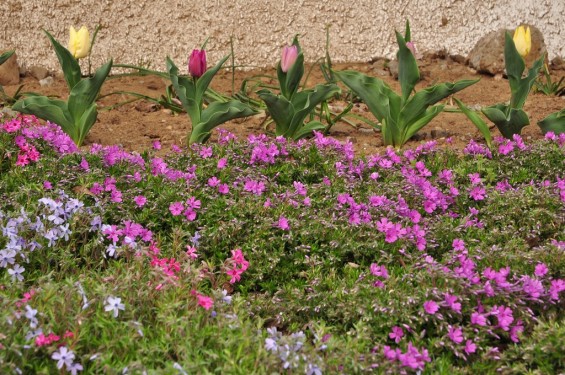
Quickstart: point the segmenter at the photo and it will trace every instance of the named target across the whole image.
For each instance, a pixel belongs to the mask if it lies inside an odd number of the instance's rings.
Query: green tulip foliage
[[[551,114],[542,120],[538,122],[538,125],[541,129],[544,134],[548,132],[552,132],[556,134],[565,134],[565,108],[559,111]]]
[[[311,89],[298,90],[304,73],[304,57],[296,36],[293,41],[292,46],[296,46],[297,50],[297,54],[295,60],[285,73],[283,70],[280,61],[277,67],[277,73],[280,89],[280,94],[276,95],[267,89],[263,89],[257,92],[258,96],[264,101],[269,113],[276,125],[276,135],[296,140],[308,136],[315,130],[320,130],[325,129],[325,125],[318,121],[304,122],[307,116],[321,103],[330,99],[336,94],[341,92],[340,88],[334,84],[320,84]]]
[[[356,71],[346,71],[336,72],[338,78],[365,102],[371,112],[379,121],[384,143],[399,149],[417,132],[443,111],[444,105],[433,105],[441,100],[477,82],[479,80],[462,80],[455,83],[441,83],[412,94],[420,77],[419,71],[415,57],[407,45],[410,40],[410,27],[407,21],[405,37],[396,31],[396,37],[399,49],[397,54],[401,95],[394,92],[385,82],[380,79],[368,76]]]
[[[195,143],[203,143],[207,141],[211,135],[212,130],[223,123],[237,118],[246,117],[256,113],[253,109],[238,100],[233,99],[224,102],[218,101],[212,102],[203,110],[204,95],[212,79],[222,66],[229,56],[229,55],[221,60],[216,66],[208,70],[199,77],[180,76],[177,67],[171,59],[167,57],[167,68],[170,78],[179,100],[191,119],[192,126],[191,131],[187,139],[189,145]]]
[[[63,71],[66,82],[70,91],[67,101],[49,98],[45,96],[29,96],[14,103],[13,109],[20,112],[33,115],[37,117],[54,123],[60,126],[64,132],[68,134],[75,143],[80,146],[97,119],[97,110],[96,101],[102,85],[107,77],[113,64],[112,60],[100,67],[92,77],[82,79],[80,66],[78,62],[69,51],[54,39],[51,34],[45,31],[54,48]]]
[[[505,45],[504,52],[506,71],[511,90],[511,98],[509,104],[501,103],[488,107],[482,109],[483,114],[496,125],[502,135],[508,139],[512,139],[513,134],[520,134],[522,129],[530,123],[529,118],[525,111],[522,109],[528,95],[538,76],[539,72],[543,65],[544,55],[535,61],[532,67],[528,70],[528,75],[522,78],[523,73],[525,69],[525,64],[524,60],[517,50],[515,43],[509,33],[505,33]]]
[[[5,52],[1,54],[0,55],[0,65],[1,65],[6,61],[13,55],[15,51],[13,50]]]

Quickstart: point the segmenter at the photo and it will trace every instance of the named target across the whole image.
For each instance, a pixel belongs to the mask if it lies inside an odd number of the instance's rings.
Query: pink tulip
[[[281,70],[285,73],[287,73],[290,68],[292,67],[296,60],[298,55],[298,48],[295,44],[291,46],[285,46],[282,51],[282,56],[280,64],[281,68]]]
[[[194,77],[197,78],[201,77],[203,75],[207,68],[206,58],[206,54],[205,50],[194,49],[191,54],[189,59],[188,66],[189,73]]]

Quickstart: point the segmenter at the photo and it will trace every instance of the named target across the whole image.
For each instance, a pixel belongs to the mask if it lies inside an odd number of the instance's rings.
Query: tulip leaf
[[[61,100],[53,99],[43,96],[31,96],[17,101],[12,107],[13,110],[23,113],[33,115],[56,124],[60,126],[64,132],[68,134],[75,142],[78,137],[72,117],[67,108],[67,103]]]
[[[190,144],[198,142],[199,144],[207,141],[211,134],[211,132],[215,127],[233,119],[250,116],[256,113],[255,111],[245,104],[237,100],[231,100],[227,102],[212,102],[202,113],[201,118],[201,122],[193,126],[189,141]]]
[[[101,87],[108,75],[112,66],[113,62],[111,59],[110,61],[99,68],[95,73],[93,77],[87,79],[83,79],[74,86],[68,98],[68,110],[75,120],[82,117],[84,112],[91,107],[98,97]],[[80,132],[83,132],[81,123],[77,123],[77,126],[81,127]]]
[[[196,103],[201,103],[205,93],[214,76],[216,75],[219,70],[223,65],[230,55],[223,57],[218,64],[212,68],[208,70],[200,77],[196,81],[196,85],[194,93],[194,99]]]
[[[520,109],[524,106],[526,100],[536,80],[543,65],[545,57],[544,55],[534,62],[533,66],[529,69],[527,77],[522,78],[520,77],[518,89],[512,91],[510,106],[513,108]]]
[[[523,72],[525,68],[525,64],[524,60],[520,55],[510,34],[506,31],[505,36],[504,54],[506,71],[511,89],[512,93],[518,90]]]
[[[54,48],[62,69],[66,81],[68,86],[69,90],[72,90],[75,85],[81,80],[81,71],[80,66],[78,62],[72,55],[69,50],[64,47],[57,41],[53,37],[49,32],[44,30],[51,42]]]
[[[12,51],[3,52],[5,53],[0,54],[0,65],[1,65],[11,57],[15,52],[14,50],[10,50]]]
[[[168,56],[166,62],[169,75],[171,81],[177,96],[181,102],[183,107],[190,117],[192,124],[196,124],[200,122],[201,104],[195,101],[195,86],[193,81],[187,77],[178,75],[178,68]]]
[[[541,129],[544,134],[548,132],[552,132],[557,135],[565,133],[565,109],[551,114],[542,120],[538,122],[538,125]]]
[[[453,98],[460,109],[471,121],[477,128],[481,133],[485,139],[488,147],[492,149],[492,136],[488,124],[475,112],[469,109],[466,105],[456,98]]]
[[[402,145],[405,143],[414,135],[440,113],[441,113],[444,107],[443,105],[437,105],[429,108],[421,115],[412,122],[406,126],[402,128],[403,130],[401,137],[397,141],[394,145]]]
[[[501,134],[508,139],[512,139],[513,134],[520,134],[523,127],[529,125],[529,119],[527,114],[521,109],[512,108],[504,104],[498,104],[493,106],[487,107],[482,109],[483,114],[496,125]]]
[[[415,86],[420,79],[419,71],[416,60],[411,50],[407,47],[406,42],[400,33],[396,31],[396,36],[399,49],[397,55],[399,67],[398,68],[398,79],[400,83],[403,101],[406,101],[414,89]]]
[[[404,105],[402,110],[401,121],[407,125],[409,125],[422,115],[430,105],[434,105],[441,100],[465,88],[478,82],[480,80],[462,80],[455,83],[443,83],[432,86],[422,90],[413,95]]]
[[[284,135],[290,127],[295,110],[291,102],[282,95],[278,96],[266,89],[264,89],[257,92],[258,96],[265,102],[268,112],[273,119],[276,125],[276,136]]]
[[[319,84],[312,89],[300,91],[296,93],[291,102],[295,112],[294,112],[290,126],[283,135],[290,138],[297,139],[296,136],[298,132],[303,126],[305,118],[315,109],[315,107],[324,101],[328,100],[336,94],[340,93],[341,89],[335,84],[324,84],[326,85]]]
[[[298,140],[308,136],[311,135],[312,132],[316,130],[322,130],[326,128],[326,126],[319,121],[310,121],[302,126],[294,135],[294,140]]]
[[[75,123],[77,130],[78,136],[75,142],[78,146],[80,146],[96,121],[98,112],[97,113],[97,108],[96,103],[93,103],[83,112],[81,118],[75,119]]]

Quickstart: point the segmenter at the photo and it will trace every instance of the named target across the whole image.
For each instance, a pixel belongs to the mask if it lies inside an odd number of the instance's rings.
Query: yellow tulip
[[[68,49],[73,56],[77,59],[83,58],[89,55],[90,48],[90,38],[88,29],[83,25],[77,32],[73,26],[70,26],[70,32],[69,45]]]
[[[514,43],[519,54],[523,57],[527,56],[531,49],[531,35],[529,27],[519,26],[515,31],[513,38]]]

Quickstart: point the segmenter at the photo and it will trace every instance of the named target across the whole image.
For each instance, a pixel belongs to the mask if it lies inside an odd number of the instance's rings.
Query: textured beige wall
[[[405,18],[411,19],[413,39],[421,51],[447,49],[450,53],[466,55],[481,36],[498,28],[512,28],[522,22],[536,25],[544,35],[550,58],[565,55],[565,0],[491,0],[487,1],[465,0],[351,0],[300,1],[274,0],[259,1],[249,0],[154,1],[150,0],[56,0],[0,0],[0,49],[16,48],[21,66],[39,65],[58,70],[57,59],[41,29],[47,29],[66,46],[69,25],[86,25],[91,31],[98,23],[103,26],[93,53],[93,64],[98,65],[112,56],[115,62],[137,64],[150,61],[152,68],[163,70],[165,56],[170,55],[180,66],[186,59],[188,53],[208,37],[209,61],[213,62],[229,52],[230,36],[234,36],[236,63],[245,65],[274,66],[278,60],[281,47],[299,32],[306,58],[310,62],[324,55],[325,26],[330,24],[331,54],[335,62],[354,61],[366,61],[375,57],[393,57],[395,50],[393,29],[403,30]]]

